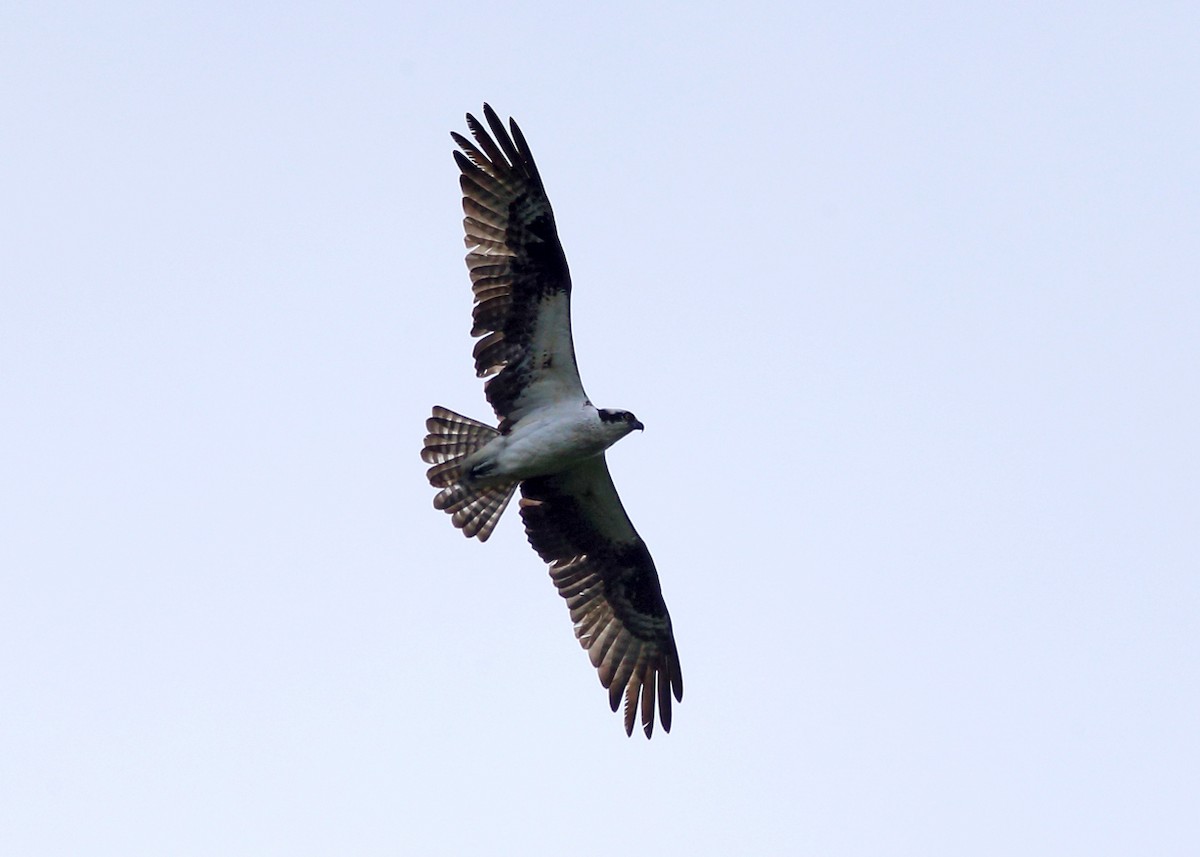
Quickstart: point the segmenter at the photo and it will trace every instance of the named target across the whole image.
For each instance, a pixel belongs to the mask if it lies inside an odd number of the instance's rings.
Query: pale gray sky
[[[1191,4],[777,4],[664,4],[259,4],[255,9],[207,4],[10,4],[0,15],[0,434],[0,853],[18,855],[768,854],[855,855],[1193,855],[1200,852],[1200,460],[1199,456],[1200,12]],[[485,100],[522,123],[546,181],[575,279],[576,345],[585,383],[596,404],[632,409],[648,426],[608,456],[626,505],[659,564],[687,686],[670,735],[627,739],[571,629],[567,612],[511,511],[486,546],[464,540],[432,506],[418,451],[431,404],[490,418],[472,363],[459,195],[449,133]]]

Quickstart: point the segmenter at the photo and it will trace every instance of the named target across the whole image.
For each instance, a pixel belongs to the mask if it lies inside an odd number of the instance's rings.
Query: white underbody
[[[473,484],[507,483],[561,472],[587,459],[600,454],[632,430],[626,422],[604,422],[591,402],[582,401],[544,407],[523,416],[507,434],[499,436],[464,460],[462,470],[465,475],[478,467],[479,477],[470,480]]]

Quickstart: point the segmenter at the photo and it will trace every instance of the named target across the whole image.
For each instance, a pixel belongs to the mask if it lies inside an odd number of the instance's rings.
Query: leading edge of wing
[[[682,677],[669,614],[662,596],[658,575],[648,549],[632,525],[621,504],[602,454],[558,475],[529,479],[522,483],[521,513],[530,543],[550,567],[550,575],[569,608],[578,641],[587,652],[603,686],[609,690],[610,705],[615,712],[624,696],[624,721],[627,734],[631,734],[640,700],[641,724],[646,737],[652,736],[656,703],[664,732],[671,727],[671,697],[682,701]]]
[[[473,352],[478,376],[488,378],[485,393],[501,421],[517,419],[533,389],[547,381],[557,395],[568,392],[583,396],[571,339],[569,305],[571,283],[567,262],[558,237],[553,212],[526,140],[514,120],[507,130],[491,106],[483,105],[486,126],[469,113],[466,120],[474,141],[452,131],[452,137],[460,150],[453,153],[461,172],[467,262],[475,298],[471,335],[479,338]]]

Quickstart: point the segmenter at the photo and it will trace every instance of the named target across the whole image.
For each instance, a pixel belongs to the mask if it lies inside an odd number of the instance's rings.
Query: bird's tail
[[[461,461],[499,435],[497,429],[436,405],[426,423],[427,431],[421,456],[422,460],[432,465],[426,473],[431,485],[441,489],[434,499],[434,507],[452,515],[452,524],[462,530],[465,536],[487,540],[516,490],[516,482],[484,486],[470,485],[463,477]]]

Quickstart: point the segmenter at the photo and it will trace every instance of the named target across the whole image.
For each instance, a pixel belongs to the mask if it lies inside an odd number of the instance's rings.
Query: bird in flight
[[[663,730],[671,730],[671,697],[682,700],[682,678],[671,622],[651,555],[624,510],[606,465],[605,450],[643,424],[629,411],[594,407],[585,393],[576,364],[570,321],[571,280],[549,201],[523,133],[511,118],[508,130],[489,105],[483,105],[486,127],[469,113],[465,119],[475,142],[453,132],[463,198],[466,257],[474,295],[472,336],[478,338],[473,351],[477,375],[487,379],[484,392],[500,423],[496,428],[439,406],[432,408],[422,453],[431,485],[439,490],[433,501],[465,535],[486,542],[516,490],[521,489],[520,512],[530,544],[546,563],[559,594],[566,600],[577,637],[607,690],[613,712],[624,698],[624,730],[631,735],[639,707],[642,730],[652,736],[656,706]]]

